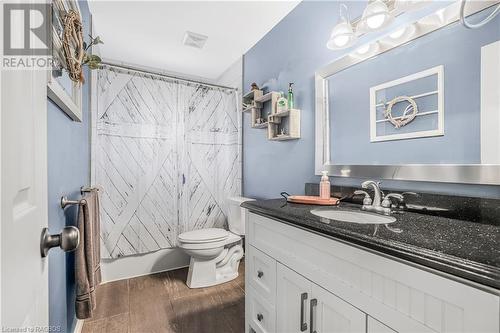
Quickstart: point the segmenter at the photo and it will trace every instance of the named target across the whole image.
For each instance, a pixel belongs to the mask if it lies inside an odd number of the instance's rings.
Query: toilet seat
[[[208,228],[206,229],[200,229],[187,232],[183,233],[178,236],[179,241],[183,243],[188,243],[193,244],[216,242],[225,240],[229,236],[229,232],[223,229],[217,228]]]
[[[194,250],[211,249],[219,247],[223,247],[230,244],[235,243],[241,240],[241,237],[223,229],[217,228],[210,228],[206,229],[196,230],[184,233],[179,235],[179,247],[190,250]]]

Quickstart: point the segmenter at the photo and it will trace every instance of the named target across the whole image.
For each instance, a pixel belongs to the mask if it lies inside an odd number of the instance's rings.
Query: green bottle
[[[293,83],[289,83],[288,94],[288,109],[293,109],[294,107],[294,98],[293,94],[292,85],[295,83],[291,82]]]

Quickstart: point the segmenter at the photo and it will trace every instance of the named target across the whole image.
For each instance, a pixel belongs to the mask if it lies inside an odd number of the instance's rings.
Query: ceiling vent
[[[194,47],[199,49],[203,48],[207,40],[208,36],[203,35],[201,34],[195,33],[188,31],[186,31],[183,42],[184,45]]]

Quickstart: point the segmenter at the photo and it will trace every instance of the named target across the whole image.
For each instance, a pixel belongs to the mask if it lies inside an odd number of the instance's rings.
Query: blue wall
[[[76,225],[76,207],[67,208],[64,212],[60,206],[60,197],[66,195],[71,198],[76,198],[80,196],[79,190],[81,186],[88,185],[90,181],[89,172],[90,159],[89,144],[89,81],[83,87],[83,122],[74,122],[50,100],[48,100],[48,178],[49,228],[52,234],[58,232],[66,225]],[[75,307],[74,253],[66,254],[59,250],[51,250],[49,254],[49,322],[51,326],[61,326],[61,332],[72,332],[76,324]],[[90,15],[87,2],[79,2],[84,26],[84,38],[87,39],[90,23]],[[84,76],[89,79],[89,73],[87,69]]]
[[[243,125],[243,169],[244,195],[259,198],[278,198],[281,191],[298,194],[303,193],[305,182],[318,182],[319,178],[314,173],[314,72],[351,50],[334,51],[328,50],[325,45],[331,30],[338,20],[340,1],[303,1],[250,50],[244,55],[244,69],[243,82],[245,90],[249,89],[251,83],[265,84],[271,90],[286,91],[288,82],[295,82],[296,107],[301,109],[301,140],[281,142],[268,141],[266,130],[250,129],[250,115],[245,113]],[[408,182],[384,181],[384,186],[396,189],[410,189],[429,192],[491,197],[500,197],[500,186],[469,186],[457,184],[437,184],[421,182]],[[398,17],[390,28],[426,15],[447,4],[446,2],[435,2],[422,10]],[[351,17],[360,16],[366,4],[365,1],[348,2]],[[334,184],[359,186],[361,180],[350,178],[332,178]],[[361,45],[387,32],[387,31],[365,35],[359,40],[357,45]]]

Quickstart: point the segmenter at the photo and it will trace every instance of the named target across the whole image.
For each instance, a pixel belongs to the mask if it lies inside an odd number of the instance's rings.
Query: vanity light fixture
[[[370,48],[370,44],[366,44],[362,46],[357,49],[356,50],[357,53],[362,55],[368,53],[368,51],[369,51],[371,47]]]
[[[392,21],[394,17],[390,12],[388,7],[386,3],[382,0],[371,0],[368,4],[363,13],[360,23],[363,31],[374,31],[379,30],[389,25]]]
[[[406,12],[418,9],[426,6],[428,0],[395,0],[394,8],[395,7],[396,7],[400,10]]]
[[[379,43],[377,42],[372,42],[374,43],[370,43],[363,45],[356,49],[356,54],[363,57],[364,58],[368,57],[378,52],[379,48]]]
[[[340,4],[340,16],[341,22],[336,25],[332,30],[330,38],[327,43],[327,48],[334,50],[342,49],[347,48],[351,46],[356,42],[357,38],[350,20],[347,13],[347,6],[344,4]],[[342,15],[342,9],[346,10],[345,11],[346,15]]]
[[[397,41],[401,41],[405,39],[407,39],[414,35],[416,31],[416,29],[415,25],[411,24],[412,25],[405,26],[398,29],[389,34],[389,36],[392,40]]]
[[[340,22],[333,28],[330,38],[327,43],[327,48],[334,50],[345,49],[354,45],[358,38],[365,34],[385,28],[392,23],[395,17],[404,13],[424,7],[431,2],[427,0],[368,0],[368,4],[363,12],[363,15],[352,20],[348,15],[348,7],[344,4],[340,4]],[[403,39],[410,38],[417,30],[415,26],[410,26],[406,29],[399,29],[391,33],[390,38],[397,42]],[[356,51],[360,56],[363,48]]]
[[[396,30],[390,34],[389,35],[390,38],[394,39],[398,39],[404,35],[407,28],[408,27],[403,27]]]

